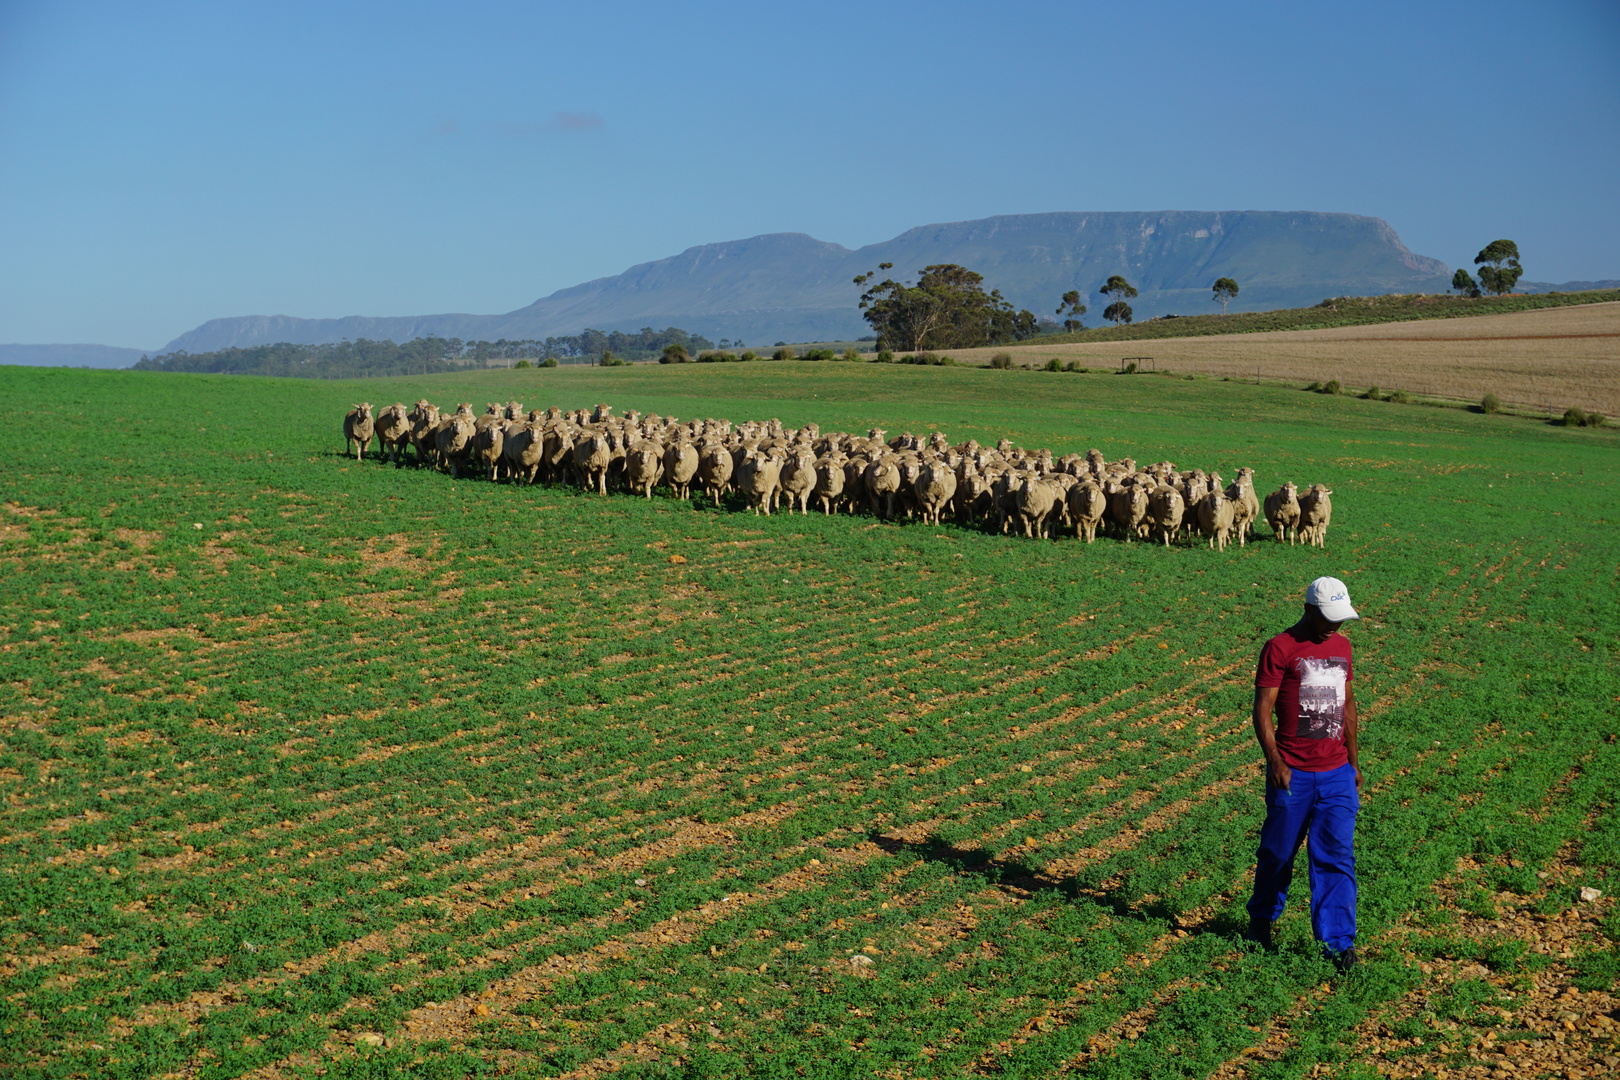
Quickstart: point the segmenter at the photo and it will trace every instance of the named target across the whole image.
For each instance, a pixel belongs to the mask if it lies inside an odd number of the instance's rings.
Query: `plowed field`
[[[1559,980],[1612,1007],[1620,756],[1620,435],[1222,382],[842,364],[760,364],[493,374],[358,384],[3,368],[13,425],[0,499],[0,1070],[16,1076],[1118,1076],[1274,1076],[1467,1067],[1483,1041],[1519,1039],[1571,1075],[1599,1075],[1615,1045],[1602,1008],[1564,1012],[1535,990]],[[418,398],[614,408],[946,434],[1258,473],[1257,488],[1328,482],[1336,508],[1325,551],[1260,542],[1227,550],[1030,540],[866,518],[756,517],[732,508],[465,480],[341,456],[340,417],[352,402]],[[1362,968],[1341,977],[1313,949],[1302,894],[1282,920],[1275,955],[1239,943],[1263,786],[1247,714],[1259,643],[1294,620],[1305,582],[1324,572],[1345,578],[1365,619],[1353,625],[1367,790],[1360,831]],[[1536,1021],[1514,1022],[1514,1001],[1536,998]]]

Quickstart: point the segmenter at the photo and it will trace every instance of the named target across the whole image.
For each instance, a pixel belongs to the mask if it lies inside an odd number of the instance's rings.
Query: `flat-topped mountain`
[[[320,343],[363,338],[401,340],[433,335],[471,340],[535,339],[579,332],[588,327],[605,330],[676,326],[713,339],[728,338],[756,346],[774,342],[850,338],[866,332],[852,278],[886,261],[910,281],[925,265],[956,262],[979,272],[1012,303],[1044,315],[1054,311],[1063,292],[1079,288],[1093,309],[1087,323],[1100,323],[1098,289],[1111,274],[1124,274],[1141,292],[1132,303],[1138,318],[1211,311],[1210,286],[1218,277],[1232,277],[1242,286],[1233,311],[1309,305],[1330,296],[1442,291],[1450,286],[1450,270],[1443,262],[1411,253],[1384,220],[1350,214],[1264,211],[1163,211],[1014,215],[914,228],[890,240],[853,250],[801,234],[781,233],[690,248],[675,256],[631,267],[625,273],[565,288],[516,311],[497,315],[453,314],[379,318],[301,319],[284,315],[214,319],[170,342],[163,351],[197,352],[278,342]]]

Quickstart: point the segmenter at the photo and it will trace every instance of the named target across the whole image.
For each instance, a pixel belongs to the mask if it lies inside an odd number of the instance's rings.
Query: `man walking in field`
[[[1266,812],[1257,859],[1247,938],[1270,948],[1273,925],[1285,906],[1296,854],[1308,831],[1308,859],[1313,934],[1341,972],[1355,965],[1356,885],[1353,843],[1362,777],[1358,767],[1357,715],[1352,686],[1352,649],[1349,640],[1337,631],[1344,622],[1360,618],[1350,603],[1346,584],[1333,577],[1319,577],[1308,586],[1303,616],[1295,625],[1267,642],[1261,652],[1256,673],[1253,724],[1266,763]]]

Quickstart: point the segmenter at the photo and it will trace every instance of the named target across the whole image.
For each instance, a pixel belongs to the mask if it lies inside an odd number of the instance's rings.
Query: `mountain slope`
[[[969,266],[1018,306],[1050,313],[1063,292],[1078,287],[1100,311],[1096,290],[1110,274],[1123,273],[1142,293],[1132,304],[1139,316],[1209,311],[1210,284],[1219,276],[1234,277],[1242,286],[1234,311],[1305,305],[1329,296],[1445,290],[1450,272],[1442,262],[1412,254],[1383,220],[1347,214],[1262,211],[1167,211],[1016,215],[914,228],[890,240],[853,250],[801,234],[774,234],[690,248],[678,255],[632,267],[622,274],[572,286],[505,315],[447,315],[310,320],[274,315],[213,320],[171,342],[163,351],[200,351],[281,341],[317,343],[364,337],[400,341],[428,335],[488,340],[545,338],[593,327],[605,330],[674,325],[713,338],[743,339],[750,344],[849,337],[865,332],[851,278],[886,261],[910,279],[925,265],[949,262]]]

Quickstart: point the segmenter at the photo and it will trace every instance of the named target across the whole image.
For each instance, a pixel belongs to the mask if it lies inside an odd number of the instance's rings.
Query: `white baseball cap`
[[[1323,618],[1331,622],[1340,622],[1359,619],[1359,615],[1352,606],[1345,583],[1337,578],[1324,576],[1313,580],[1307,588],[1306,602],[1318,608]]]

